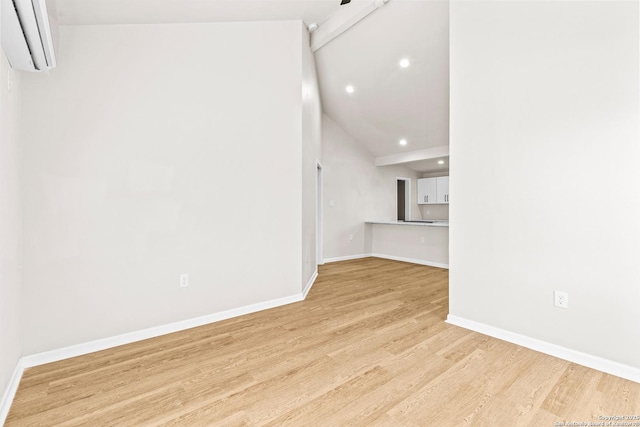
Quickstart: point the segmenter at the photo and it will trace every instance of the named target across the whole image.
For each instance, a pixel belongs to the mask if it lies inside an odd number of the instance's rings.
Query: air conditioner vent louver
[[[1,0],[1,15],[2,19],[1,26],[1,35],[2,47],[12,68],[27,71],[43,71],[55,68],[56,62],[45,0]]]

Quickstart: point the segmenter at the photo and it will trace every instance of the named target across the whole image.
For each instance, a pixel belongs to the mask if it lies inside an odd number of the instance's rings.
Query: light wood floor
[[[560,421],[597,422],[599,415],[640,415],[640,385],[444,323],[448,308],[448,274],[446,270],[372,258],[325,265],[306,301],[27,370],[24,375],[7,421],[7,426],[48,426],[52,425],[123,426],[283,426],[551,426]]]

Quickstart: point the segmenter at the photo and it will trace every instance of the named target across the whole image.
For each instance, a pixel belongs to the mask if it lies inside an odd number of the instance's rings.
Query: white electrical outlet
[[[349,240],[352,241],[353,241],[354,235],[352,234],[349,235]]]
[[[568,294],[567,292],[559,291],[554,291],[554,303],[555,307],[568,308]]]
[[[179,286],[182,287],[188,287],[189,283],[188,274],[184,273],[185,274],[180,274],[180,282]]]
[[[424,237],[420,237],[420,243],[423,244],[425,243],[425,239]]]

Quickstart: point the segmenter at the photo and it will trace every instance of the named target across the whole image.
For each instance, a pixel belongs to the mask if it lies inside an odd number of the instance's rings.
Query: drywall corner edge
[[[318,270],[317,267],[312,276],[302,292],[302,299],[305,300],[314,283],[318,276]]]
[[[546,354],[555,357],[603,372],[636,382],[640,384],[640,369],[638,368],[578,351],[509,331],[464,318],[449,314],[446,321],[447,323],[483,334]]]

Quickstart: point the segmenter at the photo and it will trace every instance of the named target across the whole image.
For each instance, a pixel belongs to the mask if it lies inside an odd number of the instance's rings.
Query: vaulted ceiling
[[[302,20],[307,24],[316,23],[320,26],[316,33],[335,24],[338,15],[374,4],[378,6],[374,11],[349,23],[349,28],[315,51],[324,112],[371,152],[381,164],[403,163],[413,169],[424,172],[448,170],[449,88],[449,2],[445,0],[390,0],[383,6],[382,0],[355,0],[342,7],[337,0],[48,0],[61,25],[124,24],[274,20]],[[399,62],[405,58],[410,65],[402,67]],[[353,86],[353,93],[347,93],[346,86]],[[436,163],[441,157],[447,162],[443,165]],[[400,140],[406,140],[406,145],[400,145]]]
[[[445,1],[413,1],[391,0],[383,7],[368,16],[337,38],[317,51],[316,56],[324,111],[356,139],[367,146],[376,157],[448,145],[449,78],[448,29],[449,6]],[[346,93],[346,85],[353,85],[353,93]],[[399,62],[407,59],[408,66],[404,69]],[[407,140],[405,146],[398,144],[401,139]]]

